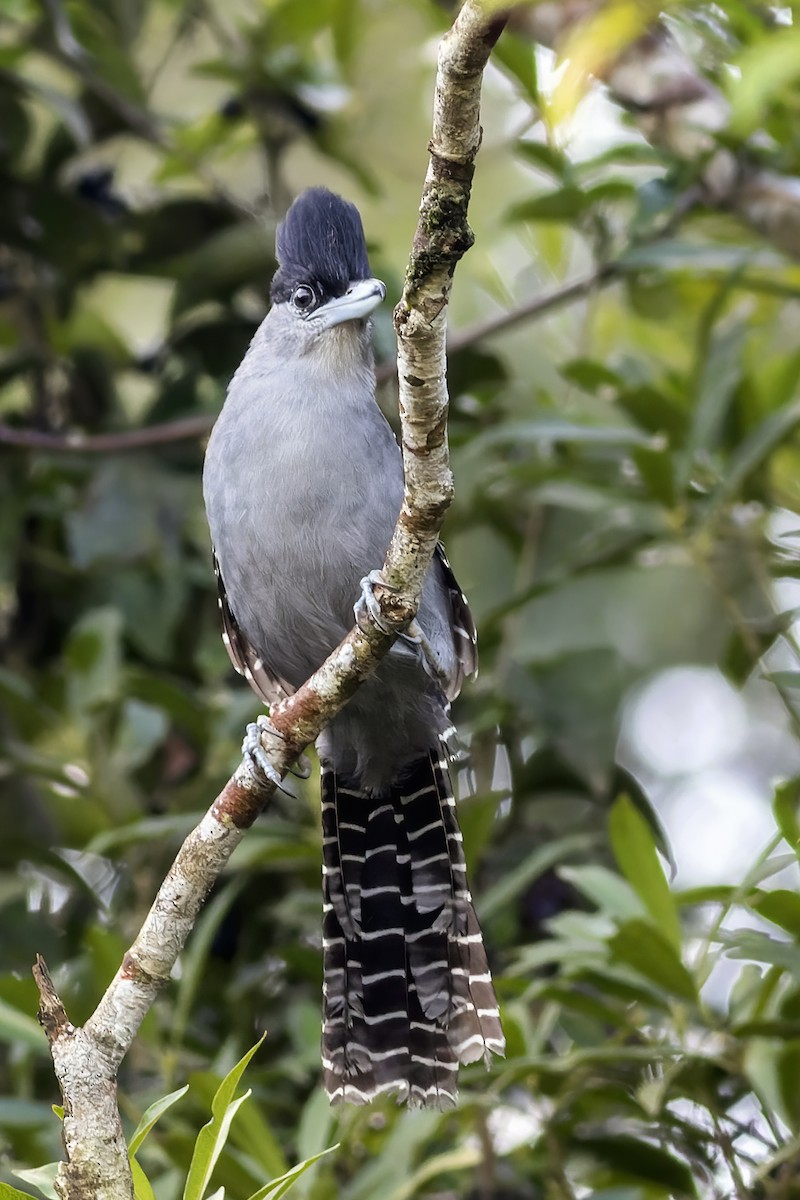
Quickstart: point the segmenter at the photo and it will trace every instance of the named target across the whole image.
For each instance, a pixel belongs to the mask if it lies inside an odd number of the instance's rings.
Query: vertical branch
[[[398,586],[402,577],[408,590],[418,596],[453,490],[447,438],[446,315],[455,267],[474,241],[467,217],[475,159],[481,142],[480,107],[482,75],[492,50],[505,24],[505,15],[488,16],[478,0],[467,0],[439,48],[429,163],[402,296],[393,316],[398,343],[399,404],[406,489],[402,508],[383,572],[388,585]]]

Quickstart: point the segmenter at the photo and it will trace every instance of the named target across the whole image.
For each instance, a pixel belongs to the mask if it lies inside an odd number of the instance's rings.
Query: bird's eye
[[[302,313],[309,311],[314,305],[317,298],[313,288],[308,285],[301,284],[294,289],[291,299],[293,307],[299,312]]]

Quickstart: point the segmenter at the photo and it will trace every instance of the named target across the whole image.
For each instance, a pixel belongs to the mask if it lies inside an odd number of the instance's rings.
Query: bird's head
[[[316,333],[356,320],[364,320],[386,296],[385,285],[371,275],[361,218],[355,206],[324,188],[310,188],[297,197],[277,231],[277,249],[278,269],[271,284],[271,298],[274,305],[283,305],[300,326]]]

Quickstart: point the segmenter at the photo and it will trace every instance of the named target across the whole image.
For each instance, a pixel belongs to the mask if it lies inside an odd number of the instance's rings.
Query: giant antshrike
[[[446,1107],[455,1102],[458,1066],[504,1051],[504,1040],[482,938],[466,879],[466,867],[443,737],[449,729],[449,702],[476,665],[474,628],[467,604],[439,547],[425,581],[414,629],[394,647],[316,742],[322,771],[324,1004],[322,1050],[325,1086],[331,1099],[362,1103],[388,1091],[413,1105]],[[353,205],[317,187],[298,196],[277,233],[278,269],[271,286],[272,305],[234,376],[207,449],[203,487],[217,564],[226,640],[234,664],[267,703],[301,685],[352,627],[354,608],[375,610],[374,585],[400,510],[403,493],[402,459],[392,431],[377,406],[369,315],[385,296],[385,287],[371,275],[360,216]],[[252,725],[244,746],[259,760],[259,727]]]

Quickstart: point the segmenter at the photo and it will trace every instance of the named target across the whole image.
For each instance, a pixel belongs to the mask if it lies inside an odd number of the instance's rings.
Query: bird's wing
[[[271,672],[241,630],[230,607],[216,553],[213,553],[213,562],[218,591],[218,601],[223,627],[223,640],[234,668],[240,674],[245,677],[255,693],[271,707],[277,704],[294,690],[282,679]]]
[[[456,676],[448,690],[450,699],[454,698],[460,691],[465,677],[477,675],[478,665],[477,631],[467,599],[460,588],[446,555],[443,545],[440,541],[436,547],[435,555],[448,593],[451,613],[451,622],[458,665]]]

